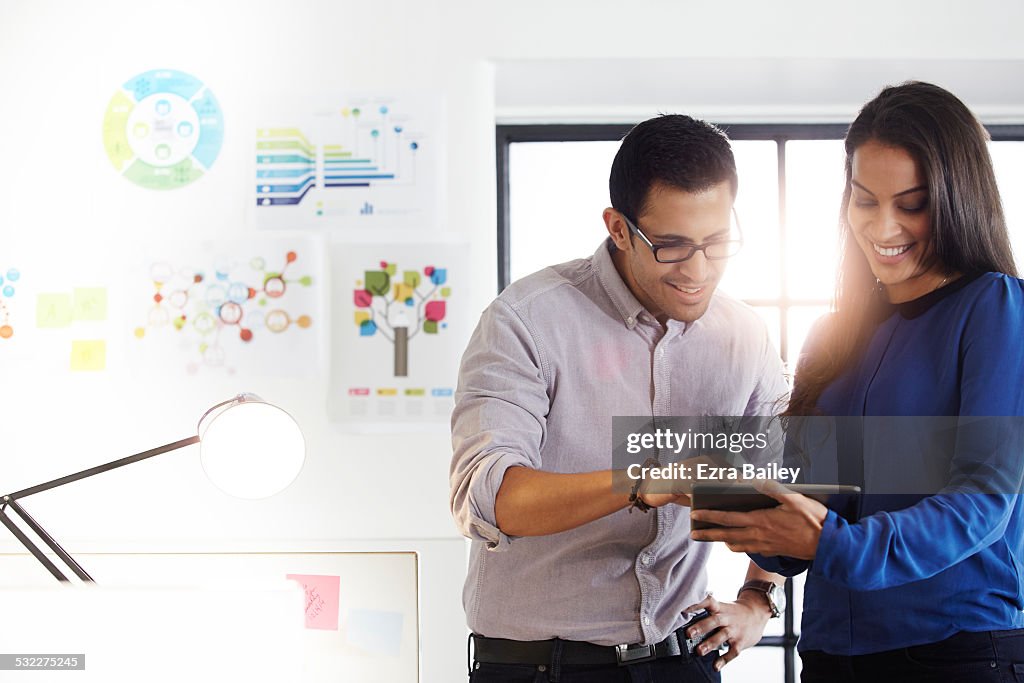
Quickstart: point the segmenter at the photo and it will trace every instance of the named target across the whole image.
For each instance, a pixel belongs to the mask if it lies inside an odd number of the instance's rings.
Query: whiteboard
[[[149,622],[160,623],[169,611],[165,604],[162,614],[146,609],[146,602],[163,605],[170,594],[173,600],[195,600],[231,604],[240,590],[256,596],[260,590],[273,594],[288,589],[300,597],[291,602],[295,624],[299,680],[312,682],[347,680],[388,683],[419,682],[419,623],[418,558],[416,552],[322,552],[212,553],[78,553],[76,559],[96,581],[99,590],[135,590],[138,605],[131,617],[143,631]],[[67,596],[90,592],[88,586],[75,587],[50,596],[55,580],[28,554],[0,554],[0,576],[4,576],[3,593],[42,591],[32,599],[62,606],[74,601]],[[12,646],[15,633],[22,643],[35,645],[34,652],[53,652],[47,645],[55,620],[39,621],[39,638],[26,640],[25,621],[5,633],[0,625],[0,641]],[[206,618],[219,622],[219,629],[242,631],[255,627],[235,618],[213,603]],[[175,641],[161,643],[165,651],[179,645],[194,648],[188,624]],[[287,575],[307,576],[304,592]],[[109,647],[115,650],[124,646],[112,630]],[[111,653],[86,652],[87,663]],[[100,605],[119,605],[118,599],[100,597]],[[100,649],[106,649],[106,641],[92,643]],[[9,609],[13,601],[0,597]],[[252,658],[252,650],[237,655]]]

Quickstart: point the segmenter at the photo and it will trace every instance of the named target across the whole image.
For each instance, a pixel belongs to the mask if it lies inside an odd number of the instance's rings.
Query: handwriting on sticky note
[[[101,371],[105,369],[106,349],[105,340],[72,340],[70,367],[71,371]]]
[[[64,293],[42,293],[37,296],[36,315],[36,325],[40,328],[56,328],[69,326],[72,321],[72,308],[71,295]]]
[[[75,288],[73,298],[73,319],[79,321],[102,321],[107,319],[107,290],[103,288]]]
[[[302,585],[305,592],[305,627],[311,629],[338,630],[340,580],[339,576],[293,574],[287,574],[286,578],[297,581]]]

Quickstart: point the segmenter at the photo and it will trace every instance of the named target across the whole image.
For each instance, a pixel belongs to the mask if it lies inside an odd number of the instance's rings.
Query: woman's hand
[[[691,531],[691,539],[699,541],[722,541],[734,552],[755,553],[766,556],[785,556],[807,560],[814,559],[828,509],[816,500],[803,495],[789,492],[784,486],[774,481],[762,480],[753,484],[757,490],[779,501],[780,505],[774,508],[747,512],[736,512],[705,509],[691,511],[691,519],[712,523],[725,527]]]

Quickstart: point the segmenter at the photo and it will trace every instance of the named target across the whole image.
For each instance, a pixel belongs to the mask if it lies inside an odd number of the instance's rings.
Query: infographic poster
[[[19,282],[21,274],[17,267],[2,268],[3,263],[0,263],[0,341],[11,339],[15,332],[15,326],[17,318],[15,314],[16,302],[15,296],[20,286]]]
[[[326,321],[321,307],[324,288],[323,249],[318,239],[297,237],[260,239],[150,247],[140,270],[134,274],[131,290],[131,357],[136,368],[191,375],[212,373],[218,375],[309,376],[318,372],[322,353],[321,333]]]
[[[447,425],[453,405],[459,360],[469,334],[465,305],[466,291],[472,281],[468,272],[468,251],[465,245],[441,244],[384,244],[380,245],[333,245],[332,250],[332,379],[328,404],[332,418],[360,431],[399,425]]]
[[[350,234],[373,235],[389,229],[424,233],[435,230],[439,221],[443,140],[440,96],[416,95],[354,94],[267,117],[255,133],[252,211],[256,227],[276,229],[315,228],[342,228]]]
[[[224,118],[217,98],[203,82],[188,73],[169,69],[159,69],[145,72],[128,80],[114,94],[109,102],[103,122],[103,142],[108,158],[118,172],[129,181],[147,189],[168,190],[182,187],[196,181],[208,171],[218,156],[224,137]]]

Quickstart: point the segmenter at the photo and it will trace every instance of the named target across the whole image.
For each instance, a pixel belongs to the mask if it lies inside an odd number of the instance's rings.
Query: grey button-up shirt
[[[522,466],[559,473],[578,473],[612,468],[612,416],[768,415],[777,411],[788,390],[780,359],[760,318],[748,306],[716,291],[706,314],[691,324],[670,320],[665,328],[634,298],[614,267],[607,239],[592,257],[550,267],[512,284],[485,310],[463,357],[452,422],[453,456],[450,475],[452,512],[461,532],[474,540],[463,597],[470,629],[484,636],[526,640],[560,638],[605,644],[659,642],[688,618],[681,610],[705,597],[710,545],[690,541],[688,508],[671,505],[643,514],[620,511],[571,530],[543,537],[507,537],[495,524],[494,501],[507,467]]]

